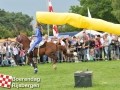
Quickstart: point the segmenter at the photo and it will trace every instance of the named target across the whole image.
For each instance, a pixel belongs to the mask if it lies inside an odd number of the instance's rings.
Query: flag
[[[12,78],[12,76],[11,76],[0,74],[0,87],[11,88]]]
[[[58,37],[59,34],[57,25],[53,25],[52,29],[53,27],[53,35],[56,37]],[[49,7],[49,12],[53,12],[53,8],[52,5],[51,0],[48,1]]]
[[[49,12],[53,12],[53,8],[52,5],[51,0],[49,0],[48,5],[49,3]]]

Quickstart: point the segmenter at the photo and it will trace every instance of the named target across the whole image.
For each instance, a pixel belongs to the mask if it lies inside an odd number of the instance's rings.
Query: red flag
[[[56,38],[59,34],[58,30],[57,25],[53,25],[53,34]],[[53,12],[53,8],[52,5],[51,0],[48,1],[49,5],[49,12]]]
[[[49,12],[53,12],[53,8],[52,5],[51,0],[49,0]]]
[[[11,86],[12,80],[12,76],[11,76],[0,74],[0,87],[10,88]]]

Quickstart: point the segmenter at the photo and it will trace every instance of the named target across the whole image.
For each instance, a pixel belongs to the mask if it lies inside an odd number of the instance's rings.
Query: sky
[[[14,12],[22,12],[23,14],[27,14],[34,17],[35,19],[35,15],[36,11],[48,11],[48,0],[0,0],[0,9],[4,9],[5,11]],[[54,10],[54,12],[68,12],[70,8],[71,5],[79,5],[79,4],[78,0],[50,0],[52,1],[52,5]]]

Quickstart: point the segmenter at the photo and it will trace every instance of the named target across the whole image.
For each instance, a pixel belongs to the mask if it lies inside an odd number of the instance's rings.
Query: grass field
[[[39,66],[39,70],[38,74],[33,74],[33,68],[29,66],[25,66],[9,67],[0,67],[0,73],[13,76],[13,77],[22,78],[31,78],[29,77],[39,78],[41,79],[40,86],[39,88],[35,88],[32,90],[120,90],[120,61],[100,61],[98,62],[89,62],[71,63],[58,63],[57,66],[58,67],[56,71],[52,69],[51,64],[40,64]],[[93,86],[88,88],[74,88],[74,72],[83,70],[87,70],[86,69],[93,71],[93,79],[92,77]],[[30,88],[19,88],[19,90],[26,90],[30,90]],[[11,90],[18,90],[17,88],[11,88]],[[8,89],[2,88],[0,88],[0,90],[6,90]],[[25,84],[29,82],[21,82]],[[32,82],[35,83],[37,82]]]

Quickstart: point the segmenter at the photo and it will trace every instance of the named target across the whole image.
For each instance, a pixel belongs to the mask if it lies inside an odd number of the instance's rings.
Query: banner
[[[12,76],[1,74],[0,75],[0,87],[11,88],[12,78]]]
[[[36,19],[38,23],[50,24],[54,24],[59,25],[68,24],[75,27],[79,28],[83,28],[92,30],[96,30],[110,33],[120,35],[120,24],[116,24],[102,20],[103,19],[98,19],[86,17],[78,14],[72,13],[63,13],[47,12],[36,12]]]

